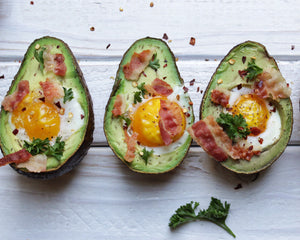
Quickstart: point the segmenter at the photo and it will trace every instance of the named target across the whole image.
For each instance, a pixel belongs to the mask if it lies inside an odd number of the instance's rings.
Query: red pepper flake
[[[203,91],[203,90],[201,90],[200,92],[202,95]]]
[[[90,31],[95,31],[95,27],[90,27]]]
[[[234,189],[237,190],[241,188],[242,188],[242,184],[240,183],[238,184],[237,185]]]
[[[239,70],[238,72],[240,76],[240,77],[244,79],[244,78],[248,73],[248,71],[246,70]]]
[[[80,115],[81,119],[84,119],[84,115],[82,114]]]
[[[192,107],[193,103],[192,100],[191,102],[190,100],[189,105],[191,105]]]
[[[144,70],[142,73],[144,77],[148,77],[147,76],[144,72]]]
[[[244,129],[244,128],[240,126],[239,128],[238,126],[238,130],[243,131]]]
[[[234,109],[231,107],[226,108],[227,111],[232,111]]]
[[[273,106],[273,103],[271,102],[270,101],[268,105],[270,106]]]
[[[263,142],[263,138],[260,138],[259,136],[258,140],[261,145]]]
[[[261,130],[259,128],[255,127],[251,127],[250,130],[251,134],[253,134],[255,136],[259,135],[261,132]]]
[[[61,109],[61,105],[59,101],[55,103],[56,106],[60,109]]]
[[[163,39],[166,40],[168,40],[168,37],[166,33],[163,34]]]
[[[246,61],[246,56],[243,56],[242,59],[243,65]]]
[[[184,93],[188,92],[188,88],[184,86],[183,88],[184,92]]]
[[[61,48],[59,47],[61,46],[57,45],[57,49]]]
[[[276,111],[276,107],[274,105],[273,109],[270,110],[270,111],[275,113]]]
[[[186,117],[190,117],[190,113],[187,112],[185,113]]]
[[[167,62],[164,66],[163,64],[163,68],[167,67]]]
[[[289,83],[287,83],[287,87],[289,87]]]
[[[0,79],[4,79],[4,74],[0,76]]]
[[[34,1],[30,1],[30,4],[33,5],[34,5]]]
[[[295,49],[295,45],[291,45],[291,50],[294,50]]]
[[[210,60],[206,58],[205,61],[209,61]]]
[[[201,91],[200,90],[200,87],[197,87],[197,92]]]
[[[190,81],[190,86],[193,86],[195,82],[195,79],[194,79]]]
[[[41,100],[39,101],[45,102],[45,97],[42,97],[38,99]]]
[[[238,91],[239,90],[242,88],[242,84],[239,84],[237,87]]]
[[[21,112],[22,110],[22,112],[26,111],[26,107],[23,107],[25,108],[22,108]]]
[[[19,131],[18,129],[14,129],[12,133],[15,135],[17,135]]]
[[[163,77],[163,81],[164,80],[168,77],[164,76],[166,77]]]
[[[254,150],[253,149],[253,145],[252,145],[247,149],[250,151]]]
[[[107,50],[111,45],[112,44],[108,44],[106,47]]]
[[[193,46],[194,46],[196,41],[194,37],[191,37],[190,40],[189,44]]]

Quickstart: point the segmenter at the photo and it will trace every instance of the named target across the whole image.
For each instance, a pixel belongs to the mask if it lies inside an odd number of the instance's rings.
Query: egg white
[[[58,136],[62,137],[61,141],[65,141],[70,138],[72,134],[73,134],[81,128],[84,124],[84,119],[85,118],[81,119],[81,115],[84,115],[84,112],[81,106],[78,101],[79,97],[78,93],[73,89],[73,96],[74,98],[70,101],[65,102],[67,103],[63,103],[63,98],[56,100],[60,102],[61,107],[65,110],[63,115],[59,114],[60,118],[60,130],[58,134]],[[19,140],[24,141],[31,142],[29,137],[26,132],[27,131],[23,128],[18,128],[18,132],[16,136]],[[9,124],[12,130],[16,129],[15,125],[13,124],[11,119],[12,117],[12,113],[9,113]],[[54,143],[56,138],[55,138],[50,141],[51,145],[52,144]]]
[[[281,133],[281,119],[279,113],[274,104],[270,104],[270,100],[264,99],[265,103],[270,114],[267,123],[266,130],[260,134],[256,136],[248,136],[246,140],[241,140],[240,139],[239,144],[246,144],[246,146],[248,146],[252,145],[254,150],[260,150],[266,148],[271,145],[272,145],[278,141],[280,137]],[[234,105],[235,101],[239,99],[242,95],[253,93],[253,89],[246,87],[242,87],[241,89],[235,88],[234,87],[231,91],[229,102],[230,108]],[[260,139],[263,139],[262,143],[259,142]],[[225,109],[224,107],[224,112],[229,112]],[[275,108],[275,112],[271,110]]]

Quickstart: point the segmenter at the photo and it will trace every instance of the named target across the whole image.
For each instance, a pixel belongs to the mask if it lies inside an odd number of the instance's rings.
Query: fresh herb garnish
[[[231,139],[232,139],[234,142],[236,138],[246,138],[250,133],[250,129],[249,129],[245,119],[244,118],[241,114],[237,115],[234,115],[234,116],[228,113],[222,113],[218,116],[220,117],[216,119],[217,123],[222,126],[222,127],[229,137]]]
[[[50,145],[50,142],[48,138],[42,140],[38,138],[33,138],[32,142],[30,143],[26,141],[24,141],[23,149],[24,147],[29,153],[33,155],[41,154],[45,153],[44,154],[50,157],[54,157],[60,161],[63,154],[65,143],[64,141],[61,141],[61,137],[57,137],[55,142],[53,146]]]
[[[252,80],[254,80],[257,76],[263,72],[263,69],[259,67],[255,64],[255,60],[253,59],[251,59],[251,62],[248,62],[248,68],[246,69],[247,73],[246,78],[251,81]]]
[[[157,71],[159,67],[160,69],[159,59],[157,59],[157,55],[156,52],[153,56],[152,60],[149,62],[149,66],[156,71],[156,69]]]
[[[136,104],[138,102],[142,102],[142,97],[144,97],[147,92],[148,91],[144,88],[145,82],[142,83],[136,87],[141,91],[139,91],[135,92],[134,95],[134,104]]]
[[[125,117],[125,114],[122,114],[118,116],[120,117],[120,118],[124,120],[127,126],[129,126],[131,123],[131,119],[127,117]]]
[[[65,102],[70,101],[74,98],[72,88],[66,89],[64,86],[63,88],[64,92],[64,96],[63,103],[67,103]]]
[[[222,203],[219,199],[212,197],[211,200],[209,207],[205,210],[201,210],[196,214],[195,210],[196,210],[200,203],[196,202],[191,202],[179,207],[176,211],[175,214],[172,215],[170,219],[169,226],[173,229],[184,223],[196,220],[205,220],[210,221],[216,224],[221,227],[234,237],[236,237],[234,233],[231,230],[225,223],[226,218],[227,218],[230,206],[231,205],[226,202],[226,200],[224,206]]]
[[[145,161],[146,165],[147,165],[149,157],[153,154],[154,150],[148,151],[145,147],[142,151],[142,154],[140,154],[143,160]]]
[[[40,69],[43,73],[44,65],[44,61],[43,54],[46,49],[45,47],[41,47],[41,48],[35,50],[34,55],[34,56],[36,59],[40,64],[39,67],[40,65]]]

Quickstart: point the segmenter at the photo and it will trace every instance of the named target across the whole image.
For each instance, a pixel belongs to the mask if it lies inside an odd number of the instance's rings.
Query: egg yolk
[[[38,138],[43,140],[47,138],[52,139],[50,138],[55,138],[58,134],[60,130],[60,117],[56,108],[52,103],[44,102],[35,97],[33,93],[27,95],[13,112],[11,120],[17,129],[24,128],[28,136],[31,140],[34,138]]]
[[[165,145],[162,139],[159,126],[159,122],[160,118],[159,114],[160,106],[160,99],[170,101],[166,98],[153,98],[139,106],[133,115],[131,124],[132,130],[138,134],[137,140],[141,143],[141,145],[152,147],[164,146]],[[181,107],[175,102],[173,102],[174,106],[178,107],[182,116],[183,121],[180,126],[182,127],[181,132],[176,135],[173,139],[174,142],[179,139],[183,135],[186,123],[185,120],[185,116],[183,112]]]
[[[233,115],[238,115],[240,114],[244,117],[249,128],[253,128],[255,127],[259,129],[261,133],[265,131],[266,130],[267,122],[270,116],[269,112],[266,105],[265,101],[261,98],[254,94],[246,94],[237,99],[232,108],[232,111]]]

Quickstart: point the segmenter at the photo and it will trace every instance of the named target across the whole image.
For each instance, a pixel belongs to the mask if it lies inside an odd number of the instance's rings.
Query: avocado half
[[[255,59],[255,63],[262,69],[269,68],[273,68],[279,71],[278,66],[274,58],[270,56],[265,47],[259,43],[251,41],[247,41],[234,47],[224,58],[220,63],[212,77],[204,94],[200,109],[200,120],[212,114],[216,119],[222,110],[222,106],[217,106],[211,101],[210,92],[218,86],[218,80],[222,79],[221,87],[229,90],[234,88],[241,84],[246,86],[252,83],[250,83],[240,77],[238,71],[247,68],[247,64],[251,59]],[[234,172],[244,174],[251,174],[256,173],[267,168],[277,159],[278,159],[285,149],[289,141],[292,132],[293,122],[293,110],[290,97],[273,102],[279,112],[281,121],[281,132],[279,140],[271,145],[262,150],[261,154],[258,156],[253,156],[250,161],[244,160],[234,160],[229,157],[226,161],[220,163],[226,168]]]
[[[53,157],[47,157],[47,167],[46,171],[38,172],[31,172],[24,168],[19,168],[13,163],[9,165],[19,173],[32,178],[45,179],[51,179],[62,175],[73,169],[83,158],[87,153],[90,146],[93,140],[94,122],[94,117],[92,100],[84,78],[79,66],[71,50],[67,44],[61,40],[50,36],[46,36],[34,41],[29,47],[24,57],[18,72],[15,76],[7,93],[9,95],[15,92],[18,84],[22,80],[29,80],[30,90],[39,86],[39,81],[45,81],[47,77],[55,78],[67,89],[71,88],[78,96],[78,102],[83,111],[82,118],[84,124],[65,141],[64,151],[60,160]],[[52,47],[50,52],[64,55],[64,62],[67,68],[65,76],[57,76],[52,72],[49,73],[41,70],[40,64],[35,57],[35,50],[46,46]],[[5,111],[2,105],[0,120],[0,144],[1,150],[4,156],[15,152],[22,148],[24,141],[18,140],[18,134],[14,135],[9,122],[9,112]]]
[[[117,94],[121,94],[125,95],[127,109],[134,103],[134,94],[137,90],[137,88],[133,86],[133,82],[126,79],[123,70],[123,66],[130,62],[134,53],[139,53],[145,50],[152,49],[156,54],[156,58],[159,62],[160,66],[155,72],[151,67],[147,66],[136,82],[138,85],[142,83],[149,84],[156,78],[164,79],[164,81],[171,85],[172,88],[178,87],[183,90],[183,81],[176,66],[175,57],[166,43],[160,39],[147,37],[134,42],[124,55],[119,65],[114,84],[106,108],[104,120],[104,132],[109,145],[117,157],[133,171],[141,173],[155,174],[167,172],[179,165],[186,155],[190,146],[192,139],[185,130],[184,134],[186,138],[175,149],[170,152],[159,154],[155,152],[151,155],[146,163],[138,153],[142,151],[143,146],[136,144],[135,157],[132,162],[127,162],[124,157],[126,152],[127,146],[123,139],[125,139],[123,126],[124,122],[122,119],[113,117],[112,112],[116,99]],[[180,99],[184,102],[184,107],[186,110],[186,128],[192,125],[194,121],[193,107],[190,106],[191,100],[186,92],[180,95]]]

